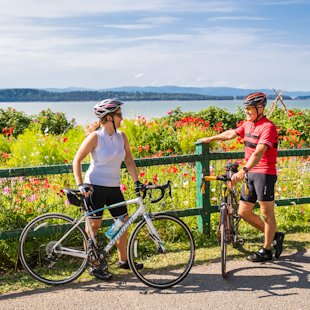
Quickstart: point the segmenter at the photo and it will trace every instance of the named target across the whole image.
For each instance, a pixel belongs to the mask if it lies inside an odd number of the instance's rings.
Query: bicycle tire
[[[72,281],[79,277],[83,272],[88,262],[87,258],[77,257],[71,255],[61,254],[56,254],[52,249],[56,242],[76,223],[74,219],[65,215],[54,213],[42,215],[34,219],[26,225],[21,234],[19,241],[19,257],[22,264],[25,269],[32,277],[41,282],[51,285],[58,285],[67,283]],[[61,242],[61,246],[74,251],[80,251],[87,254],[87,235],[82,227],[78,226]]]
[[[226,268],[227,256],[227,241],[228,243],[227,236],[228,233],[227,222],[228,217],[227,210],[228,212],[227,207],[221,207],[220,216],[220,222],[221,220],[220,229],[220,236],[221,256],[221,272],[223,277],[226,278],[227,276]]]
[[[238,232],[239,227],[239,223],[240,219],[238,213],[238,201],[234,192],[232,192],[230,196],[230,200],[229,200],[232,206],[232,214],[229,214],[230,227],[230,231],[231,241],[234,248],[236,248],[240,245],[239,238],[239,230]]]
[[[160,238],[163,242],[165,249],[165,253],[162,252],[154,240],[154,237],[150,234],[150,230],[145,220],[141,221],[134,229],[130,237],[128,245],[128,258],[131,269],[138,279],[148,286],[159,289],[165,289],[173,286],[182,281],[189,272],[194,262],[195,250],[194,240],[191,232],[187,225],[181,220],[174,216],[166,214],[150,215]],[[144,268],[140,270],[137,269],[135,263],[136,261],[144,264]]]

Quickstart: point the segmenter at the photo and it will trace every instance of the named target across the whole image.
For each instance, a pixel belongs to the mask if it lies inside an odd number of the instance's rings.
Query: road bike
[[[164,196],[167,188],[171,196],[171,188],[170,181],[163,185],[145,185],[142,197],[140,191],[136,190],[136,198],[111,205],[94,211],[90,209],[89,201],[77,189],[64,189],[65,193],[72,204],[80,206],[83,211],[83,216],[77,220],[66,215],[55,213],[46,214],[39,216],[28,223],[21,233],[19,247],[19,254],[22,265],[31,276],[44,283],[52,285],[64,284],[74,280],[80,276],[91,261],[99,262],[100,266],[107,267],[107,254],[127,229],[140,217],[141,219],[133,230],[129,239],[127,250],[129,266],[138,279],[148,286],[160,289],[168,288],[175,285],[184,279],[189,272],[194,261],[195,251],[194,239],[189,228],[180,218],[167,214],[149,214],[143,201],[147,192],[152,203],[160,201]],[[95,237],[88,218],[95,212],[136,203],[139,207],[120,229],[118,233],[103,247]],[[142,262],[145,267],[141,270],[137,270],[135,262]],[[90,239],[86,233],[84,227],[84,221],[90,232]],[[152,191],[157,195],[153,199]]]
[[[227,277],[226,265],[227,257],[227,245],[231,243],[235,247],[239,246],[244,244],[243,238],[239,238],[238,230],[239,226],[240,218],[238,214],[238,205],[237,192],[231,180],[232,175],[238,171],[238,163],[234,163],[228,162],[225,167],[226,169],[226,173],[222,175],[218,176],[202,176],[202,191],[204,194],[205,188],[205,182],[210,181],[222,181],[221,190],[220,189],[221,197],[221,202],[219,207],[220,213],[220,217],[218,229],[218,237],[219,243],[221,247],[221,268],[223,278]]]

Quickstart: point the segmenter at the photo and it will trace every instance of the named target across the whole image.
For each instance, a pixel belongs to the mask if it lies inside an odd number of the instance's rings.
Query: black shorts
[[[274,189],[277,178],[277,176],[276,175],[272,175],[256,173],[248,173],[248,184],[249,194],[247,195],[245,194],[244,183],[242,186],[241,192],[241,196],[240,200],[253,203],[256,203],[256,201],[273,201],[274,199]]]
[[[93,211],[104,207],[105,206],[109,206],[115,203],[121,202],[125,200],[123,195],[119,187],[109,187],[94,185],[92,185],[94,190],[93,191],[89,198],[92,208],[93,206]],[[115,218],[124,215],[128,214],[127,206],[122,206],[110,209],[109,210],[110,214]],[[101,219],[104,211],[100,211],[90,216],[90,218],[97,219]]]

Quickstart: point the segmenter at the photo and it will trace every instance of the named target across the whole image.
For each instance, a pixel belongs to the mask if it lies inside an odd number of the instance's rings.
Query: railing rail
[[[196,163],[196,205],[194,209],[172,210],[166,212],[180,217],[191,216],[198,216],[198,226],[201,232],[206,233],[210,233],[210,218],[211,214],[218,211],[218,205],[211,205],[210,194],[210,185],[206,183],[206,193],[202,194],[200,190],[201,180],[201,175],[210,173],[210,160],[236,159],[244,157],[244,152],[228,152],[224,153],[210,152],[208,144],[198,144],[196,147],[196,154],[190,155],[182,155],[162,157],[142,159],[135,159],[136,167],[146,167],[160,165],[165,165],[181,163]],[[45,166],[18,168],[0,169],[0,178],[25,177],[44,175],[72,173],[72,165],[53,165],[51,166]],[[286,206],[310,203],[310,197],[293,198],[282,199],[276,200],[276,206]],[[305,156],[310,156],[310,148],[302,149],[279,150],[278,157]],[[20,235],[21,229],[9,231],[0,231],[0,239],[16,239]],[[112,219],[105,219],[102,224],[105,226],[111,223]],[[81,169],[85,172],[88,168],[88,164],[83,164]],[[122,168],[126,168],[123,162]]]

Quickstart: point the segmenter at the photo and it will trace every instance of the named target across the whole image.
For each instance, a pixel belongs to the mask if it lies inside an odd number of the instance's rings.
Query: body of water
[[[226,109],[230,112],[235,112],[238,106],[242,107],[242,102],[238,100],[198,101],[168,101],[129,101],[124,104],[122,108],[123,114],[125,118],[134,118],[137,116],[143,116],[149,119],[155,117],[161,117],[167,115],[168,112],[175,108],[180,107],[183,112],[193,111],[195,112],[203,110],[210,106],[214,106]],[[93,110],[93,107],[96,102],[89,101],[87,102],[7,102],[0,102],[0,108],[4,109],[11,107],[19,111],[22,111],[29,115],[38,114],[41,110],[50,109],[55,112],[64,112],[68,119],[75,118],[78,124],[85,125],[92,123],[96,120]],[[288,109],[298,108],[299,109],[310,109],[310,100],[286,100],[285,103]]]

